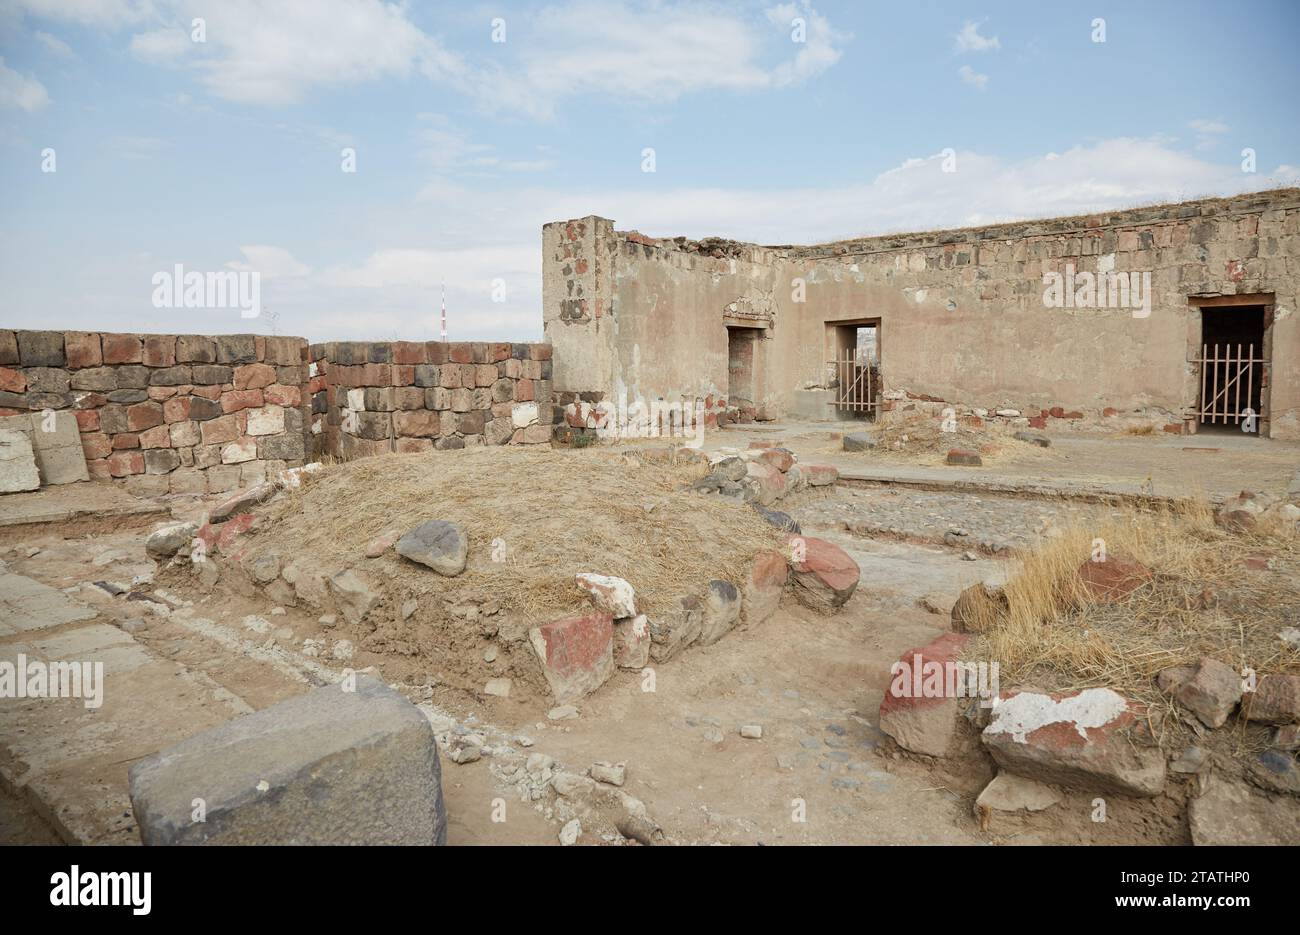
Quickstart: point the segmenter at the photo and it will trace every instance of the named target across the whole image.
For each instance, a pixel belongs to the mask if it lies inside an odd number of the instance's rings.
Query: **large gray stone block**
[[[144,844],[279,844],[442,845],[447,839],[437,742],[427,720],[416,707],[376,678],[358,675],[353,693],[336,684],[315,690],[182,741],[136,764],[130,771],[130,796]],[[196,798],[203,801],[205,821],[195,821]]]
[[[0,429],[0,493],[20,492],[37,489],[40,483],[34,455],[28,436],[22,432],[4,429]]]
[[[0,418],[0,430],[20,431],[27,436],[31,444],[42,485],[58,485],[90,480],[81,442],[79,428],[74,415],[70,410],[52,411],[47,418],[45,411]]]

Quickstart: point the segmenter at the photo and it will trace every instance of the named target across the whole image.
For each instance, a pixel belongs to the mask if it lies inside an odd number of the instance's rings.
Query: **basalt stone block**
[[[182,741],[136,764],[129,773],[131,802],[144,844],[261,844],[445,845],[447,824],[437,744],[429,722],[416,707],[375,677],[358,675],[352,691],[348,682],[316,689]],[[206,802],[205,821],[193,821],[195,797]]]
[[[240,364],[251,363],[257,359],[256,339],[254,335],[246,334],[244,335],[223,335],[215,338],[216,350],[216,362],[223,364]]]
[[[186,365],[177,365],[154,370],[150,376],[150,384],[156,386],[180,386],[194,382],[192,368]]]
[[[66,363],[63,333],[50,331],[17,331],[16,336],[20,362],[23,367],[63,367]]]
[[[70,376],[68,371],[60,368],[35,367],[26,369],[24,373],[26,379],[28,392],[61,394],[70,391]]]
[[[110,367],[93,367],[76,371],[70,376],[70,389],[100,392],[107,392],[118,388],[116,368]]]
[[[284,435],[261,438],[259,456],[266,460],[302,460],[306,455],[306,447],[304,438],[300,435]]]
[[[192,367],[192,383],[196,385],[224,385],[232,382],[234,371],[230,366],[210,364],[203,364]]]
[[[201,422],[221,417],[225,411],[218,400],[213,400],[202,397],[194,396],[191,402],[189,415],[192,420]]]
[[[85,367],[97,367],[104,362],[104,355],[100,353],[99,340],[99,334],[95,332],[67,332],[64,337],[64,354],[68,360],[68,367],[77,369]]]
[[[180,363],[200,363],[209,364],[216,361],[216,343],[211,337],[196,335],[181,335],[176,338],[176,361]],[[211,381],[215,382],[227,382],[225,381]]]
[[[397,541],[395,551],[408,560],[424,565],[445,576],[457,576],[465,569],[468,552],[468,537],[463,527],[455,523],[437,520],[422,523],[408,532]]]
[[[20,364],[20,356],[15,332],[0,330],[0,366],[15,366]]]
[[[117,388],[125,388],[146,389],[149,385],[150,377],[152,372],[149,368],[136,364],[129,364],[114,368],[116,372]]]

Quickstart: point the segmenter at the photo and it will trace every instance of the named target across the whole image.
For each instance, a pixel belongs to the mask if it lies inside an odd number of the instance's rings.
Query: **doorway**
[[[1196,411],[1197,431],[1230,431],[1259,436],[1266,435],[1263,427],[1267,419],[1268,358],[1266,343],[1271,307],[1264,304],[1216,304],[1201,306],[1201,340],[1197,355],[1199,390]]]
[[[837,416],[842,419],[875,420],[879,408],[880,390],[880,324],[878,319],[864,319],[845,323],[830,323],[826,324],[828,353],[827,382],[835,391],[834,404]]]
[[[762,329],[728,326],[728,374],[727,407],[740,410],[742,422],[747,414],[751,420],[757,408],[755,400],[757,395],[755,367],[756,345]]]

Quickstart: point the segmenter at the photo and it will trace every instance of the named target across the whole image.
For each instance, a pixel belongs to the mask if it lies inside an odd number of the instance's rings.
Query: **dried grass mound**
[[[779,545],[780,535],[747,506],[682,490],[706,471],[705,464],[663,465],[644,463],[604,449],[567,450],[480,447],[460,450],[374,457],[330,466],[306,476],[300,488],[261,509],[268,521],[251,544],[256,551],[273,548],[284,556],[309,556],[326,569],[356,568],[413,591],[452,599],[466,591],[479,591],[533,624],[590,606],[572,580],[581,571],[622,577],[631,582],[646,613],[687,593],[703,593],[710,579],[720,578],[742,585],[755,553]],[[364,559],[365,545],[388,530],[406,531],[431,518],[461,523],[469,534],[469,562],[464,574],[446,579],[389,551],[378,559]]]

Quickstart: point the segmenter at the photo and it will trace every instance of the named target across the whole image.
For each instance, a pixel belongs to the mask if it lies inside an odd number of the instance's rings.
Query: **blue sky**
[[[863,234],[983,223],[1241,191],[1300,182],[1299,3],[1269,3],[625,3],[564,0],[552,4],[209,0],[0,0],[0,326],[179,332],[276,332],[313,338],[434,339],[440,283],[445,278],[451,339],[540,338],[540,227],[544,222],[596,213],[652,235],[728,236],[767,243],[813,242]],[[245,321],[235,309],[155,309],[151,277],[178,264],[197,271],[255,270],[261,273],[263,316]],[[1245,147],[1256,152],[1256,173],[1240,168]],[[356,172],[341,171],[345,147],[356,153]],[[41,171],[46,149],[54,149],[56,172]],[[644,149],[653,148],[655,172],[643,172]],[[954,152],[956,172],[942,172],[945,150]],[[1097,18],[1105,19],[1105,42],[1093,42]],[[493,42],[494,20],[504,21],[504,42]]]

